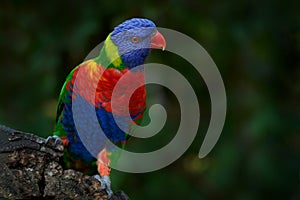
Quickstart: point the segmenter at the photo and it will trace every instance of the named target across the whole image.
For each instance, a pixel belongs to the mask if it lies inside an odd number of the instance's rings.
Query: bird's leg
[[[111,189],[110,173],[110,169],[111,170],[109,166],[110,162],[110,159],[106,156],[108,156],[108,153],[105,148],[98,154],[97,159],[97,169],[100,176],[98,175],[96,175],[93,177],[100,181],[101,185],[101,188],[99,189],[105,189],[108,195],[108,199],[109,198],[111,197],[113,193]]]
[[[110,174],[110,169],[109,165],[110,163],[110,159],[108,157],[108,153],[110,156],[110,154],[112,154],[107,152],[105,148],[103,150],[98,153],[97,157],[97,161],[98,171],[101,176],[109,176]]]

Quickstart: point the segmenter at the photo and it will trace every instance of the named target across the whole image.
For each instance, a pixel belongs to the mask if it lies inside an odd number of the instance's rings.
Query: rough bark
[[[62,144],[51,141],[46,144],[46,140],[35,135],[19,131],[0,125],[0,199],[71,199],[92,199],[103,200],[107,199],[107,195],[104,190],[100,191],[100,183],[92,177],[71,169],[65,170],[62,167],[59,162],[59,158],[63,155],[63,148]],[[125,193],[121,191],[117,191],[111,199],[124,200],[129,199]]]

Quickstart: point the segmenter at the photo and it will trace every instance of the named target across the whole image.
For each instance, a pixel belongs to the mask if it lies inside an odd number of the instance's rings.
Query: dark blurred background
[[[197,199],[210,200],[225,199],[236,200],[289,199],[293,200],[300,199],[299,182],[300,156],[300,31],[299,1],[240,1],[236,0],[203,2],[187,0],[121,1],[116,0],[76,2],[55,0],[42,2],[36,1],[4,1],[0,2],[0,123],[21,130],[38,134],[45,137],[51,134],[54,126],[57,98],[61,87],[69,71],[82,62],[89,52],[109,34],[113,27],[126,19],[134,17],[144,17],[153,20],[158,26],[172,29],[185,33],[200,43],[209,53],[219,68],[227,91],[228,105],[227,119],[221,137],[213,151],[206,158],[199,160],[197,155],[209,122],[210,114],[210,99],[204,82],[188,63],[167,52],[153,51],[148,62],[158,62],[172,66],[186,76],[193,86],[199,99],[201,110],[201,122],[198,135],[190,148],[181,158],[169,166],[159,171],[143,174],[130,174],[113,171],[112,180],[114,189],[123,189],[133,199]],[[169,106],[168,113],[170,117],[166,126],[156,138],[165,144],[174,136],[180,115],[178,106],[171,92],[160,88]],[[130,145],[139,144],[147,149],[160,148],[163,144],[151,143],[152,139],[145,143],[133,139]]]

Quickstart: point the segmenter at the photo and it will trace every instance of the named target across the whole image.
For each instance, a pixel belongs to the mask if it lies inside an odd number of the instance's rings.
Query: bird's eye
[[[138,43],[140,40],[138,37],[134,36],[131,38],[131,42],[134,43]]]

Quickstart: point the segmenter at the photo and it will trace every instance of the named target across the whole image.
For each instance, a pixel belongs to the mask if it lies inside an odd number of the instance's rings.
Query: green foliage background
[[[159,171],[143,174],[130,174],[113,171],[112,178],[114,188],[124,189],[132,199],[227,199],[234,200],[287,199],[300,199],[299,185],[300,153],[300,29],[299,1],[265,1],[214,1],[204,2],[188,0],[120,1],[115,0],[78,2],[70,1],[5,1],[0,2],[0,123],[18,129],[39,134],[44,137],[50,135],[53,130],[57,98],[65,78],[72,68],[81,63],[87,54],[99,43],[104,40],[113,27],[126,19],[137,16],[152,19],[158,26],[178,30],[190,36],[200,43],[210,54],[216,63],[223,77],[228,97],[228,110],[226,123],[221,137],[213,151],[204,159],[198,159],[197,154],[207,127],[210,115],[210,102],[207,89],[201,78],[187,63],[173,55],[154,51],[148,60],[170,65],[185,75],[192,84],[200,100],[201,114],[201,123],[198,136],[190,148],[178,161]],[[178,108],[170,92],[165,91],[165,96],[170,97],[168,114],[171,115],[167,125],[159,136],[155,136],[158,143],[153,143],[151,138],[145,143],[134,139],[129,146],[139,146],[145,150],[158,148],[170,141],[176,132],[176,125],[179,119]]]

